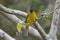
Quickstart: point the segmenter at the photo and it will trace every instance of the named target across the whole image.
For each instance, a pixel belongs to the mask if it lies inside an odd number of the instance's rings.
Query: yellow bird
[[[25,35],[23,36],[28,36],[29,29],[29,25],[35,20],[36,16],[36,14],[33,8],[31,7],[29,11],[25,21],[26,25]]]

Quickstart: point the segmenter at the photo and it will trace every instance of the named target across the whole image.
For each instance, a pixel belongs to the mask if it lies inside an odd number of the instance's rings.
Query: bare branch
[[[6,40],[15,40],[17,39],[13,38],[1,29],[0,30],[0,37],[2,37]]]
[[[37,27],[36,28],[42,36],[44,40],[46,40],[46,35],[47,35],[43,29],[42,29],[40,25],[37,21],[33,24]]]
[[[53,39],[51,40],[57,40],[56,35],[58,25],[59,17],[60,9],[58,9],[56,9],[53,14],[53,17],[51,26],[50,31],[48,35],[51,36],[49,37]],[[60,5],[56,3],[60,2],[60,0],[56,0],[55,9],[57,7],[58,8],[58,5]]]
[[[10,14],[17,14],[21,16],[26,17],[27,13],[21,11],[8,8],[7,8],[0,4],[0,9],[2,9],[2,11],[3,11]]]
[[[14,15],[13,14],[9,14],[2,11],[0,13],[1,14],[13,22],[18,23],[18,22],[23,23],[23,21],[22,21]]]

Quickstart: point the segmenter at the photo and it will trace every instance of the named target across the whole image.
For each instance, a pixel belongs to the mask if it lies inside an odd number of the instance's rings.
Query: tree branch
[[[2,37],[6,40],[15,40],[17,39],[13,38],[1,29],[0,30],[0,37]]]
[[[7,8],[4,6],[0,4],[0,9],[5,12],[11,14],[17,14],[21,16],[26,17],[27,13],[21,11],[8,8]]]
[[[60,3],[58,4],[56,3],[60,2],[60,0],[56,0],[55,8],[59,8],[55,10],[53,14],[53,17],[51,27],[48,35],[49,35],[52,40],[57,40],[56,35],[58,24],[59,18],[60,8],[58,7]]]
[[[37,30],[38,28],[39,33],[40,33],[44,40],[46,40],[46,35],[47,35],[43,29],[41,28],[40,24],[36,21],[34,24],[36,28]]]

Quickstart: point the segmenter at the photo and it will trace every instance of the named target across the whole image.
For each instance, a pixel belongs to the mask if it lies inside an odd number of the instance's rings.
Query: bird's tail
[[[26,28],[24,32],[24,36],[27,37],[28,37],[29,29],[29,24],[30,26],[29,22],[27,25],[26,23]]]

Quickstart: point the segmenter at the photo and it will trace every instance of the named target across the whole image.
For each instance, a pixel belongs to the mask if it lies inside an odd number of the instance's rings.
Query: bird
[[[31,7],[25,20],[26,28],[24,36],[28,36],[29,31],[29,27],[31,23],[35,20],[36,16],[36,12],[34,11],[33,7]]]

